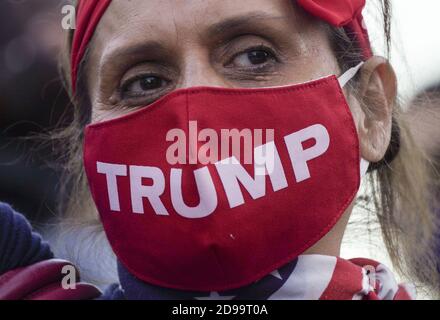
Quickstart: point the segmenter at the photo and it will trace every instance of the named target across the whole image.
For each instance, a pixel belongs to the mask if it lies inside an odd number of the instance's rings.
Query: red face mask
[[[357,132],[350,110],[341,88],[359,70],[360,66],[350,70],[339,79],[333,76],[298,85],[257,89],[193,88],[174,91],[153,104],[120,118],[88,126],[86,130],[84,155],[85,167],[91,191],[108,238],[119,260],[130,272],[143,281],[160,286],[191,291],[222,291],[248,285],[294,259],[316,243],[331,230],[352,202],[359,189],[361,174],[365,173],[366,167],[360,169],[361,162]],[[251,161],[244,162],[235,149],[228,158],[220,155],[218,160],[207,164],[200,163],[200,154],[215,158],[215,147],[223,148],[229,138],[223,132],[233,129],[254,133],[253,137],[269,132],[271,137],[253,143]],[[180,136],[187,144],[180,149],[176,147]],[[173,163],[169,158],[180,159],[180,163]],[[172,158],[180,150],[183,156]],[[243,142],[239,150],[245,155]]]

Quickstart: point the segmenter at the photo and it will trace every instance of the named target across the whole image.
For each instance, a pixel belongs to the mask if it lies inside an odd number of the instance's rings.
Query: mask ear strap
[[[360,63],[354,67],[353,67],[348,70],[337,79],[339,83],[342,88],[346,86],[348,82],[354,78],[364,64],[364,62]],[[361,157],[360,168],[360,173],[361,179],[363,179],[367,173],[370,163],[366,160],[362,158]]]
[[[356,66],[349,69],[343,74],[338,78],[339,83],[342,88],[344,88],[348,82],[354,78],[361,68],[363,66],[364,62],[361,62]]]
[[[366,160],[362,158],[361,157],[360,167],[360,171],[361,181],[364,178],[368,171],[370,163]]]

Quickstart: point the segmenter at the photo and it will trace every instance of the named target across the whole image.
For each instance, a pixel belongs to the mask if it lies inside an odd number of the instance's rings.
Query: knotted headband
[[[362,11],[366,4],[366,0],[297,0],[298,5],[312,15],[326,22],[332,26],[344,28],[347,34],[360,44],[359,45],[363,52],[365,60],[371,57],[372,53],[367,31],[363,22]],[[77,27],[73,39],[71,54],[71,69],[72,91],[75,94],[79,67],[89,43],[100,20],[111,2],[111,0],[79,0],[77,11]]]

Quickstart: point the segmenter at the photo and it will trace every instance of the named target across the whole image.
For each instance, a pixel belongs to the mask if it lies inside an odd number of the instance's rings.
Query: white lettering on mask
[[[232,157],[215,163],[215,167],[220,178],[231,209],[245,203],[240,184],[247,190],[253,199],[257,199],[266,195],[266,179],[268,175],[274,192],[287,188],[288,184],[283,166],[275,143],[271,141],[254,149],[254,178],[249,174],[236,158]],[[126,177],[129,170],[132,212],[140,214],[144,214],[144,206],[143,199],[147,198],[156,215],[170,215],[160,198],[165,191],[165,178],[163,172],[158,167],[144,166],[129,166],[97,162],[97,172],[106,176],[110,210],[115,211],[121,211],[117,183],[117,177]],[[308,163],[326,153],[330,144],[330,138],[327,130],[323,125],[317,124],[289,135],[284,138],[297,183],[310,179],[311,175]],[[187,206],[183,200],[182,179],[182,169],[171,168],[170,175],[171,205],[178,214],[186,218],[203,218],[212,214],[218,206],[217,192],[210,173],[207,166],[193,171],[199,195],[199,204],[194,207]],[[312,147],[304,149],[303,143],[312,139],[316,142]],[[151,179],[152,183],[148,186],[143,185],[142,180],[145,178]]]
[[[127,176],[127,166],[123,165],[103,163],[101,162],[97,162],[97,172],[106,175],[107,188],[110,205],[110,209],[113,211],[120,211],[120,204],[118,191],[117,184],[117,176]]]
[[[268,173],[272,184],[273,190],[277,191],[287,187],[288,185],[280,157],[273,141],[265,145],[255,148],[254,153],[254,178],[249,174],[236,158],[232,157],[219,162],[215,166],[220,177],[231,208],[244,204],[244,200],[239,183],[239,181],[249,193],[254,200],[265,196],[266,192],[266,174]],[[261,165],[265,166],[264,174],[261,174]],[[261,151],[265,149],[264,153]]]
[[[182,185],[182,169],[171,169],[171,201],[174,208],[179,215],[188,218],[203,218],[211,214],[217,208],[217,193],[211,176],[207,167],[195,170],[194,173],[195,179],[200,199],[199,205],[194,207],[188,207],[184,202],[182,194],[183,194]]]
[[[165,190],[165,179],[163,173],[159,168],[143,166],[130,166],[130,183],[132,207],[134,213],[144,214],[143,198],[147,198],[157,215],[168,215],[168,212],[160,199],[160,197]],[[143,185],[142,180],[147,178],[152,180],[153,182],[151,186],[147,186]]]
[[[301,182],[310,178],[311,176],[307,162],[316,158],[324,154],[328,149],[330,142],[330,138],[327,130],[323,125],[317,124],[289,135],[284,138],[285,140],[294,171],[297,182]],[[303,148],[303,143],[313,138],[316,142],[314,146],[305,150]]]

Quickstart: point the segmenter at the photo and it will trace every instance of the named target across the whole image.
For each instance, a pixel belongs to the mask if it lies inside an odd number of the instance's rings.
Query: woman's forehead
[[[258,11],[266,13],[268,15],[276,15],[285,14],[293,10],[292,0],[224,0],[220,1],[216,0],[125,0],[121,1],[113,1],[110,6],[105,15],[125,23],[148,20],[148,21],[157,23],[161,22],[171,26],[182,23],[186,24],[207,25],[232,16],[245,15],[253,11]]]
[[[317,30],[316,24],[311,23],[312,19],[293,4],[293,0],[184,0],[125,0],[123,1],[113,1],[99,24],[92,42],[92,57],[103,63],[109,59],[113,59],[120,54],[128,54],[126,49],[133,48],[143,50],[152,49],[159,54],[167,49],[171,51],[183,45],[194,46],[194,41],[203,40],[212,43],[220,42],[228,37],[228,32],[235,36],[240,33],[244,35],[260,31],[279,35],[288,33],[291,40],[299,39],[298,50],[303,51],[304,47],[315,46],[317,42],[322,42],[322,36],[317,40],[307,34],[307,41],[303,41],[299,34],[311,29]]]
[[[237,26],[245,24],[274,23],[289,23],[294,24],[296,21],[295,8],[290,0],[206,0],[125,0],[123,1],[113,1],[101,21],[97,31],[102,39],[107,40],[120,36],[127,38],[141,37],[145,39],[149,38],[157,40],[174,40],[180,36],[200,34],[208,36],[225,31],[226,27]]]

